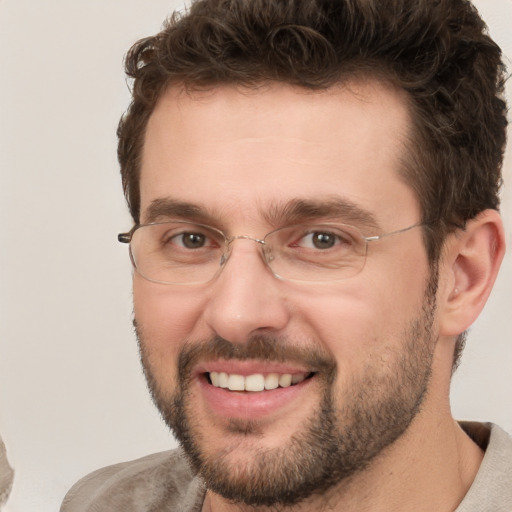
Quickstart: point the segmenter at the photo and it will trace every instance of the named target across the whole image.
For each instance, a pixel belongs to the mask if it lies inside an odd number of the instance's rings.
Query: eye
[[[171,240],[174,243],[188,249],[199,249],[204,247],[207,243],[207,238],[204,234],[200,233],[189,232],[185,232],[178,235],[173,236]]]
[[[349,240],[348,237],[343,237],[339,234],[327,231],[314,231],[306,234],[299,239],[294,245],[301,247],[310,249],[325,250],[330,249],[341,244],[348,244]]]
[[[316,232],[309,235],[310,240],[311,238],[311,243],[315,248],[320,249],[328,249],[334,246],[337,241],[335,235],[328,233]]]
[[[162,249],[166,251],[192,251],[204,249],[210,249],[218,247],[222,242],[220,235],[210,230],[206,227],[193,225],[186,226],[182,225],[163,224],[161,225],[167,229],[158,236],[159,242]]]

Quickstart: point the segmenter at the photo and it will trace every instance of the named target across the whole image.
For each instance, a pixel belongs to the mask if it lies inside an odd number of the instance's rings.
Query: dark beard
[[[245,344],[233,344],[221,338],[214,338],[209,341],[183,345],[178,361],[178,389],[172,394],[161,390],[153,374],[142,332],[137,328],[142,362],[148,385],[155,403],[184,450],[194,471],[202,477],[207,487],[228,500],[253,506],[294,505],[314,495],[322,494],[368,466],[375,457],[404,433],[418,412],[428,389],[435,341],[431,331],[435,309],[436,280],[429,283],[420,318],[413,321],[402,337],[404,341],[389,368],[368,367],[366,373],[354,379],[343,393],[343,405],[337,405],[334,393],[336,365],[331,355],[316,349],[303,351],[289,340],[264,336],[251,339]],[[243,467],[234,467],[229,458],[230,453],[237,450],[236,440],[227,451],[210,455],[204,455],[204,446],[208,443],[207,432],[197,432],[194,407],[190,394],[190,369],[199,358],[210,359],[254,359],[276,361],[299,361],[309,368],[314,368],[322,385],[322,396],[318,408],[311,416],[307,424],[291,436],[287,444],[275,449],[251,453]],[[256,445],[260,431],[258,422],[236,420],[230,423],[227,434],[247,440],[247,436],[252,436]]]

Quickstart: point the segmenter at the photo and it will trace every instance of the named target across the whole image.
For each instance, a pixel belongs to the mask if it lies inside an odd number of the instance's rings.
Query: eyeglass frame
[[[127,232],[118,233],[117,238],[120,243],[129,244],[129,253],[133,268],[145,279],[150,282],[166,285],[185,286],[189,285],[206,284],[212,281],[219,273],[229,258],[230,253],[229,248],[232,242],[240,239],[247,240],[251,240],[262,246],[267,245],[266,238],[273,233],[280,230],[297,226],[306,225],[301,223],[280,227],[269,232],[261,239],[247,235],[238,235],[229,237],[221,230],[209,225],[191,221],[177,220],[168,220],[160,222],[153,222],[145,224],[136,224]],[[225,249],[221,255],[218,270],[213,274],[211,278],[205,281],[195,282],[168,282],[152,279],[144,275],[138,268],[133,256],[131,244],[134,233],[138,230],[145,227],[168,224],[173,223],[194,225],[219,233],[224,239],[224,245]],[[339,282],[359,274],[364,268],[366,261],[369,242],[378,241],[384,238],[395,235],[404,233],[417,227],[424,227],[430,225],[426,222],[419,222],[400,229],[378,235],[366,236],[355,226],[343,223],[333,223],[326,222],[320,223],[316,226],[345,226],[355,230],[361,234],[362,239],[365,243],[364,261],[360,270],[354,275],[342,278],[327,280],[303,280],[283,277],[275,272],[265,254],[262,254],[263,260],[267,267],[275,278],[284,281],[312,283]]]

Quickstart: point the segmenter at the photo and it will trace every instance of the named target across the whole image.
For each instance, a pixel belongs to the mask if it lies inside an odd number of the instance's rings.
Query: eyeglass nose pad
[[[220,260],[220,267],[224,266],[224,265],[227,261],[229,258],[229,251],[227,251],[223,253]]]
[[[223,253],[222,254],[220,259],[219,266],[221,268],[226,264],[230,257],[232,249],[232,243],[234,239],[228,239],[225,244]]]
[[[269,264],[274,260],[274,256],[272,252],[271,248],[266,245],[263,245],[263,255],[265,260],[267,264]]]

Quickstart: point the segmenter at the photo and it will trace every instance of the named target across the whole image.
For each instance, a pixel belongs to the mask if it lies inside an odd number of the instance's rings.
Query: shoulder
[[[65,497],[60,512],[98,512],[118,510],[125,512],[140,512],[152,510],[178,510],[189,511],[200,510],[204,492],[201,481],[194,476],[180,449],[150,455],[133,461],[117,464],[100,469],[88,475],[75,484]]]
[[[479,512],[483,510],[491,510],[495,512],[510,512],[512,503],[512,437],[498,426],[490,423],[483,424],[462,422],[461,426],[468,434],[485,452],[480,468],[472,485],[456,512]]]

